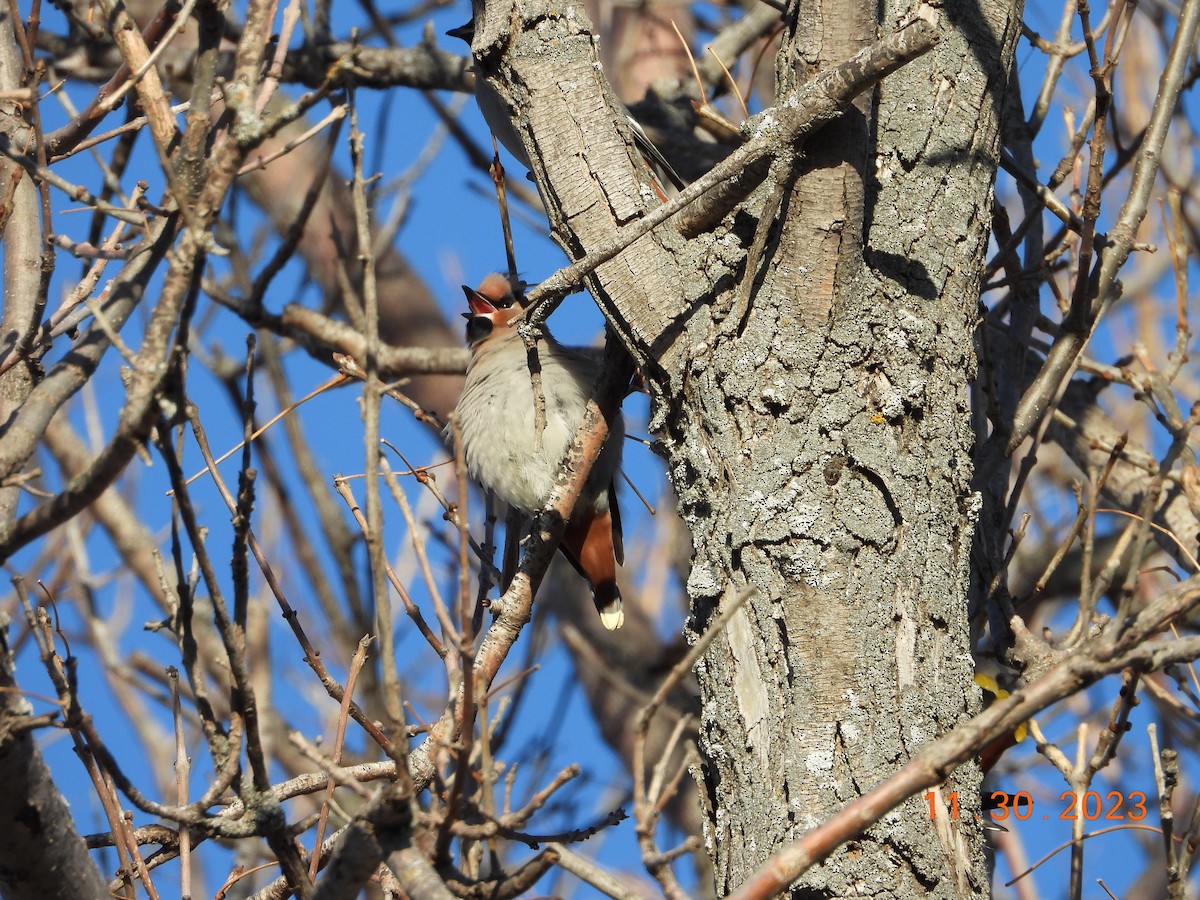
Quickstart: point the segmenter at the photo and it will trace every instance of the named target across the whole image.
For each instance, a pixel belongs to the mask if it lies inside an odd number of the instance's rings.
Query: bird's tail
[[[606,629],[612,631],[621,627],[624,623],[623,602],[615,580],[611,580],[594,586],[593,598],[602,623]]]

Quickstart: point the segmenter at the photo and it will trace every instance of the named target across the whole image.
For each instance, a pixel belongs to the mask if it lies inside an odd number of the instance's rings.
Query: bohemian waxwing
[[[600,367],[600,353],[592,349],[562,346],[547,332],[536,342],[546,411],[540,449],[536,449],[534,399],[525,343],[510,322],[524,309],[511,282],[495,272],[484,279],[476,290],[463,285],[468,305],[466,336],[471,352],[464,388],[455,413],[468,475],[525,516],[535,514],[545,506],[579,426]],[[608,438],[589,475],[563,535],[560,550],[592,587],[594,602],[606,629],[620,628],[624,619],[621,596],[616,583],[616,566],[624,560],[614,481],[620,466],[625,427],[619,414],[612,424]]]

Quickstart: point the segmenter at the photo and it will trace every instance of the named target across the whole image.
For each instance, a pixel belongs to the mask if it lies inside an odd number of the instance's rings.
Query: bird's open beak
[[[468,302],[471,312],[462,314],[464,317],[469,318],[474,315],[493,315],[498,312],[497,308],[480,293],[467,285],[462,285],[462,289]]]

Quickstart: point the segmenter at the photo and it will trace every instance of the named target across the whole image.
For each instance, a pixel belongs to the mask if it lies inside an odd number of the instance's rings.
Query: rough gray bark
[[[874,98],[861,99],[837,125],[809,139],[804,160],[778,146],[772,176],[712,233],[688,242],[664,227],[596,270],[592,291],[648,375],[659,404],[655,423],[696,551],[689,584],[692,635],[702,633],[728,591],[752,584],[758,591],[698,666],[704,709],[701,744],[718,895],[733,888],[776,849],[900,767],[922,744],[978,711],[967,619],[969,555],[978,502],[972,494],[968,383],[1005,85],[1020,20],[1019,4],[951,3],[942,8],[942,40],[934,52],[891,75]],[[485,72],[517,112],[560,243],[578,259],[648,210],[637,203],[636,176],[606,108],[606,88],[596,77],[586,24],[526,3],[520,30],[509,34],[510,10],[488,5],[476,41]],[[932,827],[927,800],[916,797],[804,878],[795,896],[965,896],[988,891],[978,813],[980,773],[969,765],[944,789],[959,791],[960,819],[945,830]],[[780,103],[812,74],[876,40],[866,5],[804,5],[788,30],[779,66]],[[882,34],[898,28],[897,12],[884,10]]]
[[[0,232],[3,236],[3,307],[0,311],[0,351],[20,345],[28,339],[39,318],[38,304],[42,246],[37,193],[31,178],[20,173],[18,164],[0,156],[0,184],[12,186],[11,196],[0,204]],[[12,96],[25,86],[24,65],[15,38],[10,8],[0,9],[0,90]],[[30,392],[37,373],[29,362],[23,361],[0,374],[0,427],[6,426]],[[21,105],[14,100],[0,101],[0,139],[8,146],[20,146],[29,141],[30,129],[21,114]],[[21,491],[16,485],[0,486],[0,521],[6,521],[14,516]]]
[[[973,364],[972,340],[998,143],[999,90],[1019,27],[1019,12],[1002,5],[948,4],[939,48],[887,79],[873,116],[862,259],[824,253],[821,238],[842,228],[837,209],[803,229],[791,225],[790,207],[805,200],[806,174],[783,203],[784,236],[764,264],[760,284],[737,331],[710,341],[711,359],[684,399],[691,416],[677,420],[677,451],[697,474],[690,487],[676,479],[696,540],[697,559],[690,582],[697,631],[725,583],[753,583],[760,591],[704,660],[699,673],[706,710],[703,741],[719,892],[735,886],[772,851],[899,767],[924,742],[977,711],[967,621],[968,556],[973,521],[967,381]],[[924,798],[914,799],[804,879],[796,895],[960,896],[987,892],[987,878],[975,816],[980,773],[965,767],[948,789],[960,791],[960,833],[936,834]]]

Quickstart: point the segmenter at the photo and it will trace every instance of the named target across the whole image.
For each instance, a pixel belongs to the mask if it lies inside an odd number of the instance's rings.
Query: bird
[[[477,65],[473,64],[476,102],[490,130],[511,155],[528,170],[532,171],[533,166],[505,103],[479,71]],[[688,183],[679,176],[646,134],[642,126],[627,108],[617,100],[618,111],[624,115],[631,132],[635,146],[652,176],[653,185],[661,202],[666,202],[668,195],[684,190]],[[475,34],[475,24],[473,19],[465,24],[447,31],[448,36],[456,37],[471,45]]]
[[[468,475],[512,508],[529,517],[545,507],[581,422],[601,364],[600,353],[592,348],[569,347],[557,342],[546,330],[536,343],[546,417],[539,445],[535,431],[535,403],[525,343],[510,322],[523,311],[521,285],[500,274],[492,272],[476,287],[462,286],[470,311],[464,314],[470,355],[464,387],[454,415]],[[616,567],[624,562],[620,517],[614,482],[621,465],[624,424],[619,412],[610,426],[609,436],[590,472],[563,534],[559,549],[589,583],[602,624],[611,632],[624,623],[622,598],[616,580]],[[447,428],[447,437],[453,441],[452,426]]]

